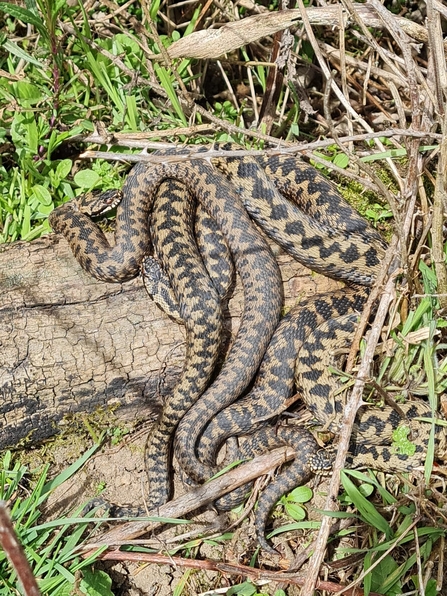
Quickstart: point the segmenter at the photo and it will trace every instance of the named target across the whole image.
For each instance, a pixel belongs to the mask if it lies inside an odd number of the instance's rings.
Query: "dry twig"
[[[4,501],[0,501],[0,544],[11,564],[16,572],[19,579],[22,585],[25,596],[39,596],[41,594],[23,549],[17,538]]]
[[[281,447],[240,466],[233,470],[212,480],[196,489],[160,507],[156,511],[148,511],[148,517],[161,518],[150,521],[134,521],[123,524],[106,533],[93,543],[83,546],[83,551],[94,549],[105,545],[109,547],[124,544],[129,540],[148,532],[166,523],[166,518],[179,518],[216,500],[221,496],[247,483],[277,467],[295,456],[294,451],[288,447]],[[88,556],[92,552],[87,552],[84,556]]]

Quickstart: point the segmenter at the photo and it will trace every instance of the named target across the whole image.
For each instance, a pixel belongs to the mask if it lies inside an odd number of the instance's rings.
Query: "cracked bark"
[[[184,330],[159,310],[146,294],[140,278],[124,284],[109,284],[93,279],[79,267],[65,241],[52,235],[32,242],[0,246],[0,448],[16,445],[23,438],[38,442],[53,435],[64,425],[70,424],[70,415],[91,412],[99,407],[116,407],[115,416],[124,420],[153,417],[163,398],[169,393],[181,370],[184,353]],[[279,256],[285,286],[286,304],[295,304],[298,297],[328,290],[328,280],[320,276],[309,277],[309,272],[287,256]],[[233,333],[237,330],[242,304],[241,290],[237,284],[230,304],[231,316],[228,321]]]

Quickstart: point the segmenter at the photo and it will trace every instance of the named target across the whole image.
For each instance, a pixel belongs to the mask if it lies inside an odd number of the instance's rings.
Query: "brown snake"
[[[107,281],[126,279],[136,274],[134,262],[141,262],[148,247],[148,217],[160,182],[166,178],[180,179],[191,193],[195,195],[217,223],[225,236],[244,288],[244,314],[238,334],[221,372],[226,378],[224,385],[215,389],[233,396],[231,402],[245,389],[258,367],[264,352],[278,322],[282,300],[282,286],[278,266],[268,246],[255,229],[231,184],[208,164],[201,162],[192,166],[185,163],[160,165],[149,167],[140,163],[132,170],[123,188],[123,199],[117,209],[117,223],[114,248],[110,247],[98,226],[73,203],[67,203],[50,215],[50,223],[55,231],[65,234],[80,264],[93,275]],[[192,406],[198,395],[183,390],[184,374],[165,405],[161,417],[149,438],[146,455],[149,483],[148,507],[153,508],[166,502],[169,497],[169,448],[173,431],[187,410]],[[195,382],[190,373],[192,367],[201,368],[201,361],[199,357],[187,364],[188,380],[194,390]],[[196,337],[203,333],[202,342],[208,343],[207,328],[196,329]]]

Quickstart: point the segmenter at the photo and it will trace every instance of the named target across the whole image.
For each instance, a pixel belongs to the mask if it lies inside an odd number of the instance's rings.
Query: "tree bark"
[[[184,354],[184,330],[160,311],[147,295],[140,278],[124,284],[109,284],[95,280],[81,269],[64,239],[52,235],[32,242],[0,246],[0,449],[15,445],[23,438],[35,443],[53,435],[77,413],[89,413],[99,407],[117,407],[115,415],[125,420],[152,417],[180,375]],[[286,256],[279,256],[285,287],[286,305],[294,305],[301,296],[328,290],[328,280],[321,276],[310,276],[308,271]],[[240,287],[237,283],[230,305],[229,323],[232,333],[236,333],[243,301]],[[329,282],[329,288],[335,288],[335,282]]]

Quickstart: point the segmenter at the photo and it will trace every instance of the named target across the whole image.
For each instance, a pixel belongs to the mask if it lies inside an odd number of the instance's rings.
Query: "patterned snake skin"
[[[163,164],[152,167],[139,163],[132,171],[123,188],[123,199],[117,210],[117,223],[114,248],[110,247],[97,225],[70,202],[50,214],[50,223],[54,230],[66,236],[77,259],[91,274],[107,281],[127,279],[137,273],[134,262],[141,262],[148,247],[148,219],[160,182],[166,178],[174,178],[182,181],[190,192],[197,198],[216,222],[224,234],[243,285],[244,299],[244,313],[237,337],[223,366],[220,377],[225,377],[226,381],[214,384],[214,400],[219,401],[231,395],[230,404],[245,389],[255,373],[278,322],[282,303],[282,285],[278,267],[269,247],[254,227],[232,185],[211,166],[202,161],[193,166],[185,163]],[[149,438],[146,454],[149,483],[148,508],[155,508],[168,500],[170,492],[169,479],[169,451],[172,434],[179,421],[198,397],[182,390],[183,374],[182,379],[165,405],[160,420]],[[204,326],[195,333],[203,341],[202,350],[214,341],[206,335],[208,329]],[[200,376],[201,357],[186,365],[189,374],[195,366],[196,375]],[[133,258],[129,256],[128,251],[133,251]]]

